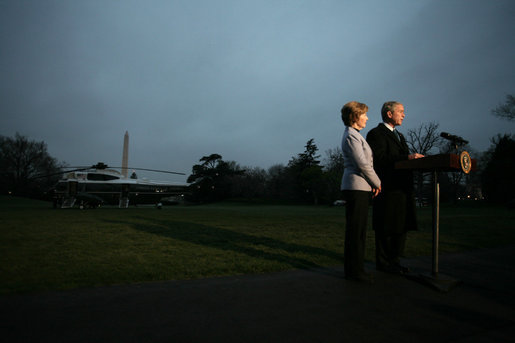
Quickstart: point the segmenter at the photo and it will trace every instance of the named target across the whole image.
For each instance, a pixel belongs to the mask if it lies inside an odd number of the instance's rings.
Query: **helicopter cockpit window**
[[[110,175],[105,174],[89,173],[88,172],[88,177],[87,175],[88,180],[97,181],[103,181],[114,180],[118,179],[118,177]]]

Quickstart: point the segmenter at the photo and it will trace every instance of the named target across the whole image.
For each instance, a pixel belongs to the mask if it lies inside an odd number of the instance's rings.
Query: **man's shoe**
[[[401,264],[398,264],[394,266],[399,269],[401,274],[409,274],[411,271],[409,267],[400,265]]]

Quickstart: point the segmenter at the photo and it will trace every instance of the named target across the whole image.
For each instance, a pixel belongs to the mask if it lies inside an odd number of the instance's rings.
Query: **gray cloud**
[[[514,47],[511,43],[515,27],[513,21],[515,6],[512,1],[344,1],[122,1],[0,1],[0,135],[12,136],[16,131],[30,138],[47,142],[50,154],[73,165],[102,161],[114,165],[120,164],[123,135],[127,129],[131,137],[130,162],[133,166],[189,172],[202,156],[215,153],[246,166],[268,167],[277,163],[284,163],[303,150],[308,139],[314,138],[322,153],[339,145],[342,129],[338,111],[346,101],[357,100],[368,103],[370,121],[365,131],[378,124],[380,106],[385,100],[395,99],[405,103],[407,114],[403,131],[429,121],[438,121],[441,129],[464,136],[479,151],[489,148],[489,138],[499,133],[513,133],[514,125],[491,116],[489,112],[515,90]]]

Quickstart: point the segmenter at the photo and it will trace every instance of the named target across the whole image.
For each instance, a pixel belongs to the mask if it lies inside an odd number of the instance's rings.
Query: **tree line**
[[[311,203],[316,204],[327,203],[339,198],[339,185],[343,171],[343,158],[341,152],[337,149],[326,152],[328,156],[326,165],[322,165],[314,139],[309,139],[306,144],[304,151],[291,158],[287,165],[281,164],[272,165],[268,170],[257,167],[242,167],[234,161],[224,161],[221,155],[217,154],[202,157],[199,164],[193,165],[192,172],[187,181],[192,183],[192,200],[203,202],[219,201],[230,198],[235,199],[256,199],[282,201],[297,203]]]
[[[222,155],[215,153],[201,157],[198,164],[194,165],[188,180],[191,185],[190,200],[197,202],[210,202],[234,199],[280,201],[292,203],[331,204],[340,198],[340,184],[344,169],[343,156],[339,147],[326,151],[326,156],[322,161],[314,139],[309,139],[304,147],[304,151],[292,157],[287,164],[276,164],[266,170],[259,167],[242,167],[235,161],[224,161]],[[504,134],[491,138],[491,147],[483,153],[474,152],[469,146],[461,147],[478,160],[478,170],[468,175],[461,173],[443,173],[439,176],[442,200],[455,201],[463,196],[503,203],[513,202],[515,192],[515,179],[513,175],[515,168],[515,134]],[[0,136],[0,193],[40,198],[55,184],[64,165],[48,154],[46,143],[36,142],[17,133],[14,137]],[[452,143],[443,140],[438,134],[438,123],[422,123],[418,128],[408,130],[406,138],[411,151],[420,153],[425,155],[454,152],[455,147]],[[426,173],[417,173],[415,179],[416,197],[421,205],[429,201],[432,193],[430,175]],[[515,119],[515,97],[508,95],[505,103],[492,110],[492,114],[511,121]]]
[[[327,151],[323,160],[314,139],[309,139],[304,147],[304,151],[292,157],[287,164],[276,164],[267,169],[256,167],[242,167],[235,161],[225,161],[221,155],[216,153],[200,158],[199,163],[194,165],[187,181],[191,184],[189,200],[196,202],[212,202],[230,199],[270,201],[311,204],[331,204],[340,198],[340,182],[344,171],[343,154],[339,147]],[[478,160],[478,170],[470,174],[456,173],[441,173],[439,176],[442,200],[454,201],[459,198],[468,197],[506,203],[514,200],[515,186],[513,174],[515,168],[515,135],[505,134],[491,138],[491,148],[482,153],[473,152],[469,146],[462,147]],[[18,134],[11,138],[0,136],[0,193],[36,198],[42,198],[56,183],[64,165],[48,154],[46,143],[31,140]],[[420,127],[408,131],[406,137],[411,151],[427,155],[439,153],[455,152],[452,144],[438,136],[438,123],[424,123]],[[432,192],[431,173],[416,173],[415,178],[416,197],[420,204],[429,203]]]
[[[340,198],[340,184],[344,169],[343,156],[340,148],[327,150],[323,165],[314,139],[309,139],[303,152],[291,158],[287,165],[277,164],[267,170],[260,168],[241,167],[235,161],[224,161],[221,155],[217,154],[202,157],[199,164],[194,166],[188,180],[192,185],[192,200],[202,202],[210,202],[231,199],[257,199],[312,204],[331,204]],[[512,201],[515,184],[512,176],[515,169],[515,135],[504,134],[491,138],[491,148],[482,153],[473,152],[469,145],[461,148],[470,152],[478,161],[478,169],[470,174],[457,172],[439,173],[441,201],[456,201],[460,199],[486,200],[505,203]],[[407,134],[408,143],[412,152],[418,152],[428,155],[442,153],[456,153],[454,144],[444,140],[437,134],[438,123],[426,123],[415,129],[409,130]],[[430,173],[416,172],[415,177],[415,194],[419,205],[427,205],[432,201],[433,187]]]

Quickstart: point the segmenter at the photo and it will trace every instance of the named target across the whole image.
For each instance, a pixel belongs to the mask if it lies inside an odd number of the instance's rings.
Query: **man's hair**
[[[387,114],[388,110],[389,111],[393,112],[394,108],[397,104],[398,105],[402,104],[396,101],[388,101],[383,104],[381,111],[382,120],[385,121],[388,119]]]
[[[368,107],[366,104],[355,101],[352,101],[345,104],[341,110],[341,116],[343,121],[346,126],[350,126],[354,123],[358,121],[360,115],[364,114],[368,111]]]

